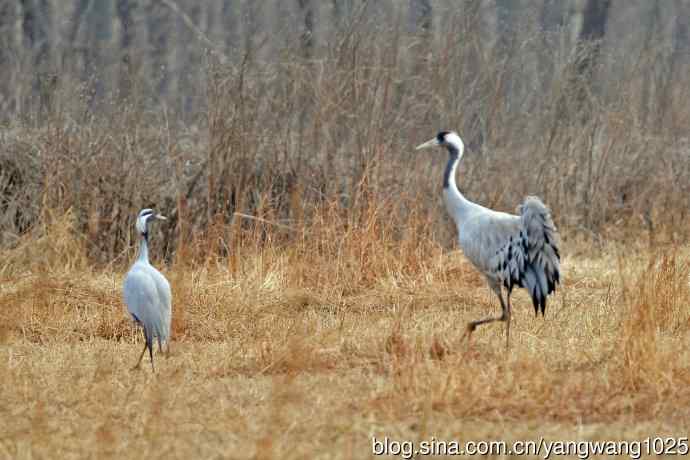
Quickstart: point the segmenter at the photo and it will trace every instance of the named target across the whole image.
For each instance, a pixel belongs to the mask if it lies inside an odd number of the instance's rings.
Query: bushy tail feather
[[[547,294],[545,294],[544,284],[542,280],[546,277],[539,271],[535,270],[534,266],[528,263],[525,267],[525,271],[522,284],[528,291],[532,300],[535,311],[535,317],[541,311],[542,315],[544,315],[547,301]]]
[[[526,233],[527,245],[527,258],[525,270],[525,286],[528,290],[532,299],[536,315],[540,311],[544,315],[547,296],[554,292],[557,285],[560,281],[560,261],[559,236],[549,210],[537,197],[530,196],[526,198],[524,202],[518,209]]]

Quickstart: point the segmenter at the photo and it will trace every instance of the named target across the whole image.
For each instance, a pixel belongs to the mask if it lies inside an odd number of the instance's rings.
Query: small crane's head
[[[148,232],[148,226],[150,222],[157,220],[167,220],[167,218],[159,214],[157,214],[151,209],[146,208],[141,210],[138,215],[136,223],[136,229],[142,236],[146,236]]]
[[[416,150],[437,146],[443,146],[448,148],[452,152],[454,151],[462,154],[464,147],[463,141],[457,133],[453,131],[442,131],[437,134],[437,136],[426,142],[417,146]]]

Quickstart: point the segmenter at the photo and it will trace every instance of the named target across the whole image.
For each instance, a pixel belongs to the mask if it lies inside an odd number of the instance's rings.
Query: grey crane
[[[150,209],[144,209],[139,212],[136,224],[136,228],[140,236],[139,256],[125,277],[123,285],[123,295],[129,313],[137,324],[142,327],[145,339],[144,347],[134,368],[138,369],[146,349],[148,348],[151,361],[152,371],[155,371],[153,360],[153,340],[156,336],[160,351],[162,351],[162,342],[166,342],[166,353],[169,352],[169,343],[171,320],[171,289],[167,280],[157,269],[150,264],[148,254],[148,244],[149,226],[152,221],[159,220],[166,220],[166,218]]]
[[[459,243],[465,255],[478,270],[484,274],[490,287],[498,296],[502,310],[501,316],[485,318],[469,322],[465,335],[469,338],[474,330],[481,324],[502,321],[506,323],[506,347],[509,347],[510,337],[511,307],[510,296],[515,286],[526,288],[531,297],[536,315],[545,313],[547,296],[554,292],[560,278],[559,236],[548,209],[538,197],[528,196],[518,210],[519,216],[489,209],[468,200],[461,194],[456,185],[455,172],[464,152],[464,145],[459,135],[451,131],[440,131],[436,137],[418,146],[417,150],[437,146],[446,147],[450,155],[443,178],[443,193],[447,210],[455,222],[459,233]],[[505,301],[502,292],[503,286],[508,293]]]

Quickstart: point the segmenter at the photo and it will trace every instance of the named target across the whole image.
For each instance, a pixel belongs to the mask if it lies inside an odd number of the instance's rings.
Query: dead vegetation
[[[74,219],[68,214],[36,233],[35,242],[54,241],[38,254],[22,244],[3,251],[4,268],[0,294],[0,359],[3,453],[15,459],[38,455],[83,456],[197,455],[248,458],[303,458],[317,452],[328,458],[369,458],[372,434],[406,440],[441,439],[572,439],[612,439],[681,434],[690,420],[683,408],[690,403],[690,356],[685,347],[690,333],[690,252],[681,246],[653,252],[640,244],[607,244],[598,255],[578,256],[574,241],[564,259],[565,282],[543,319],[534,319],[527,296],[516,295],[515,339],[509,353],[504,352],[501,328],[489,328],[477,334],[471,349],[459,340],[466,321],[498,307],[463,257],[431,246],[414,258],[370,232],[365,252],[360,231],[349,231],[336,242],[319,241],[330,255],[295,244],[247,249],[232,263],[225,259],[194,266],[172,263],[164,268],[174,289],[173,355],[160,363],[156,376],[147,371],[130,372],[141,339],[125,316],[120,290],[123,271],[74,262],[83,258],[83,241],[73,229]]]
[[[197,61],[203,72],[203,111],[191,121],[160,107],[151,109],[150,86],[132,84],[126,97],[105,94],[97,107],[89,97],[92,88],[63,81],[50,90],[51,110],[36,118],[20,117],[3,124],[0,151],[0,457],[89,457],[370,458],[372,434],[403,440],[570,439],[627,439],[688,433],[690,396],[690,250],[690,160],[687,136],[687,71],[662,78],[667,99],[651,117],[641,95],[642,75],[655,69],[653,47],[641,59],[614,48],[606,58],[627,78],[602,78],[607,67],[598,68],[599,88],[573,76],[568,56],[549,51],[543,36],[521,32],[523,52],[508,55],[462,37],[478,36],[481,22],[451,12],[440,20],[435,38],[402,32],[402,24],[384,25],[358,9],[310,59],[291,42],[273,46],[279,58],[266,60],[259,42],[251,41],[229,62],[212,53]],[[563,283],[543,318],[534,319],[527,296],[516,293],[512,349],[506,354],[500,326],[479,331],[470,350],[459,340],[466,322],[497,308],[480,275],[454,250],[455,232],[439,202],[443,153],[420,156],[410,148],[443,127],[460,130],[470,145],[457,179],[472,200],[511,212],[525,194],[538,194],[551,206],[564,238]],[[140,341],[121,304],[121,281],[135,251],[133,220],[143,206],[153,206],[171,219],[152,236],[152,255],[173,285],[172,356],[158,365],[158,373],[130,372]],[[507,87],[525,79],[524,55],[540,56],[539,91]],[[578,116],[560,117],[575,106]]]

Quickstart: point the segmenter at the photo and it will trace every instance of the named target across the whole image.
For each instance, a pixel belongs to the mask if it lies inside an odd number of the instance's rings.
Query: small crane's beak
[[[417,146],[416,149],[417,150],[423,149],[431,147],[438,146],[439,144],[437,138],[434,138],[424,143]]]
[[[158,220],[162,220],[164,221],[168,219],[164,216],[160,214],[156,214],[155,217]]]

